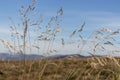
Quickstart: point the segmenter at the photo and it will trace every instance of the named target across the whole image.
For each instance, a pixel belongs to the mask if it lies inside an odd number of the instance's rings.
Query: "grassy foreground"
[[[120,59],[119,58],[101,57],[102,58],[98,57],[100,58],[69,58],[58,60],[42,60],[30,61],[26,61],[26,65],[23,65],[24,61],[0,61],[0,80],[120,80],[120,68],[119,63],[118,63]]]

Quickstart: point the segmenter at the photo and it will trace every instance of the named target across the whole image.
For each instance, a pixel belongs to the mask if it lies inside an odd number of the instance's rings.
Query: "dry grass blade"
[[[40,49],[40,47],[35,45],[32,46],[35,48]]]
[[[111,35],[115,35],[119,33],[119,31],[115,31],[111,33]]]
[[[80,28],[81,29],[75,29],[70,36],[70,37],[74,36],[77,32],[79,32],[83,31],[84,25],[85,27],[85,21]]]
[[[81,36],[83,35],[79,35],[79,38],[83,41],[84,41],[83,37]]]
[[[114,32],[108,28],[102,28],[101,30],[104,32],[110,32],[108,33]]]
[[[99,34],[103,35],[104,34],[100,31],[97,30],[93,32],[93,34],[98,35]]]
[[[62,7],[61,7],[58,12],[59,15],[63,15],[63,11]]]
[[[90,52],[86,52],[93,57],[95,57],[95,54],[94,54]]]
[[[10,51],[8,52],[11,52],[11,50],[15,50],[16,52],[16,47],[11,44],[8,42],[4,40],[0,39],[0,40],[3,44],[5,47],[6,48]]]
[[[97,43],[94,47],[93,51],[95,52],[97,47],[97,45],[98,47],[100,43]]]
[[[112,33],[115,34],[119,33],[119,31],[115,31],[115,32]]]
[[[29,21],[25,20],[24,25],[24,39],[26,37],[28,29],[28,22]]]
[[[81,32],[83,29],[85,25],[85,22],[84,22],[78,31],[79,32]]]
[[[71,37],[75,35],[77,31],[77,30],[78,29],[74,30],[70,36]]]
[[[102,49],[105,50],[106,50],[105,47],[101,46]]]
[[[114,44],[112,42],[108,41],[103,44],[112,45],[113,47]]]
[[[30,6],[28,7],[23,15],[24,15],[25,18],[26,16],[29,11],[30,13],[30,11],[35,9],[35,7],[34,6],[37,1],[38,0],[32,0],[32,4],[28,5]]]
[[[64,47],[65,43],[63,37],[61,40],[62,40],[62,44]]]

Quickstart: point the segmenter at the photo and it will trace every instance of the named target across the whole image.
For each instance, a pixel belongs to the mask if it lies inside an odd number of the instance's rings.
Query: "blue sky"
[[[44,14],[45,17],[50,17],[56,14],[56,13],[61,6],[62,6],[64,13],[62,17],[63,22],[61,24],[61,28],[63,31],[64,37],[68,36],[70,33],[72,31],[80,26],[85,20],[86,24],[84,35],[86,35],[93,31],[95,29],[99,29],[103,27],[107,27],[113,30],[114,29],[120,28],[120,4],[120,0],[38,0],[38,2],[36,5],[36,11],[42,14]],[[19,13],[18,11],[21,5],[28,6],[31,2],[33,0],[2,0],[0,3],[0,38],[3,38],[8,39],[9,30],[9,26],[10,22],[8,18],[11,17],[16,23],[19,22]]]

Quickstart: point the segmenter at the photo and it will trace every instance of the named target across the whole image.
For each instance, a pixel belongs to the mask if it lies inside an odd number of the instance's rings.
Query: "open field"
[[[0,61],[0,80],[120,80],[120,66],[119,64],[120,60],[119,58],[101,57],[97,57],[95,58],[68,58],[57,60],[42,60],[30,61],[26,61],[26,63],[24,66],[24,61]]]
[[[17,17],[14,13],[16,13],[16,9],[12,11],[14,7],[9,8],[8,6],[3,6],[2,10],[9,11],[13,13],[4,12],[3,14],[8,14],[5,16],[13,15],[9,19],[10,23],[9,24],[10,31],[7,26],[3,31],[1,27],[5,27],[7,23],[5,19],[4,23],[3,20],[5,18],[1,18],[0,32],[2,32],[0,36],[0,43],[2,43],[2,46],[0,46],[0,51],[4,53],[9,53],[7,54],[0,54],[0,80],[120,80],[120,57],[113,57],[120,54],[120,44],[119,40],[120,38],[119,34],[120,34],[119,22],[118,17],[120,19],[119,14],[113,11],[119,8],[118,7],[114,8],[110,7],[111,5],[113,6],[117,5],[111,2],[110,6],[104,10],[107,2],[103,1],[101,5],[96,1],[94,5],[91,1],[89,2],[77,2],[65,1],[62,3],[57,1],[54,6],[52,0],[51,7],[47,0],[46,1],[47,5],[41,5],[44,0],[41,1],[37,0],[30,0],[30,2],[21,2],[22,4],[18,11],[19,15]],[[14,1],[12,2],[6,1],[5,3],[16,7]],[[88,7],[88,3],[92,3],[90,9],[86,10]],[[59,8],[54,15],[53,10],[57,9],[57,5]],[[88,58],[78,54],[90,55]],[[28,55],[26,54],[41,54],[39,55]],[[65,54],[66,55],[59,56],[56,54]],[[97,55],[108,55],[106,56],[95,56]],[[102,8],[100,10],[99,8],[102,4]],[[53,54],[57,55],[54,57],[52,57]],[[83,5],[87,5],[85,9]],[[76,54],[74,55],[68,55],[66,54]],[[97,3],[100,5],[97,8]],[[76,7],[74,9],[74,3]],[[46,56],[40,56],[44,54]],[[49,55],[51,57],[45,57]],[[113,10],[108,11],[112,8]],[[47,6],[49,7],[47,11]],[[58,0],[54,0],[54,2],[56,1]],[[8,7],[8,9],[4,7]]]

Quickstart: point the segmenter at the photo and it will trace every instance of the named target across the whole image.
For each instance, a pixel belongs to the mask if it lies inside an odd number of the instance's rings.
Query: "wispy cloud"
[[[0,34],[9,34],[10,32],[10,30],[8,28],[4,27],[0,27]]]
[[[83,20],[87,21],[86,22],[86,23],[90,23],[90,25],[93,24],[91,25],[96,25],[96,24],[100,25],[104,25],[110,27],[108,26],[112,27],[116,28],[114,27],[119,28],[120,26],[120,14],[118,13],[113,12],[99,11],[100,12],[96,11],[98,12],[94,11],[67,11],[66,10],[65,15],[68,15],[70,18],[75,19],[74,21],[80,20],[78,21]]]

